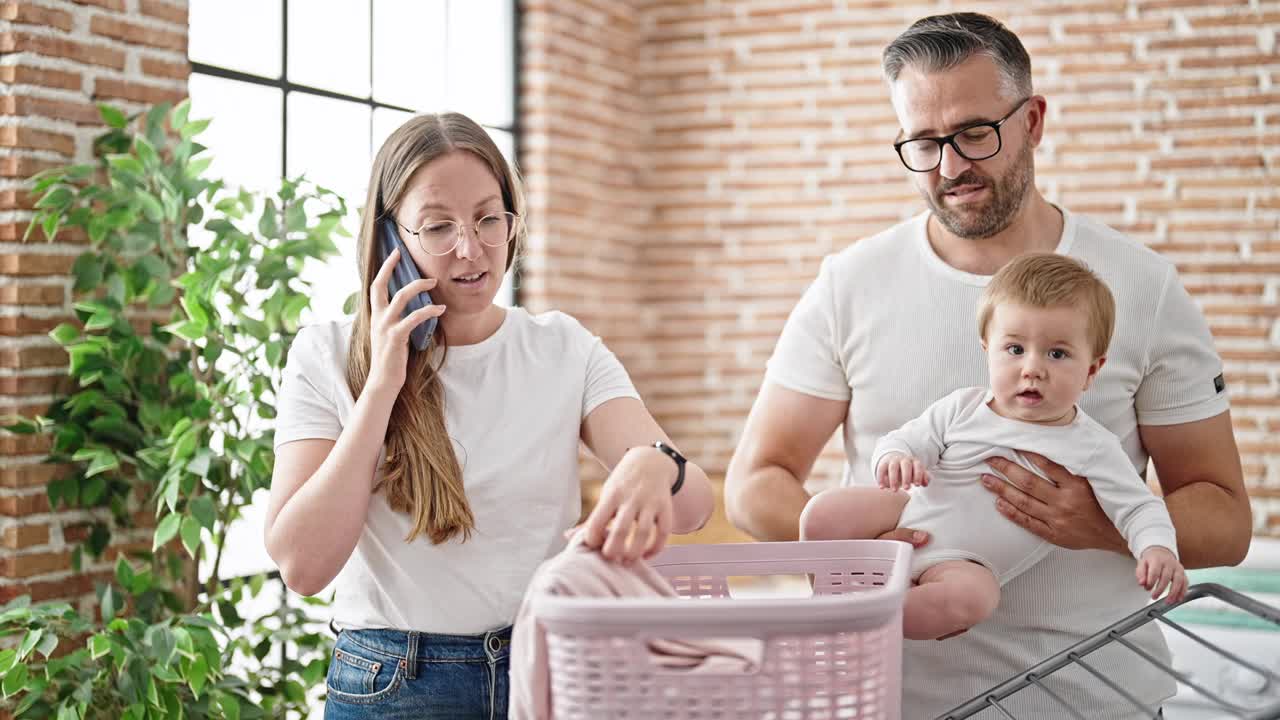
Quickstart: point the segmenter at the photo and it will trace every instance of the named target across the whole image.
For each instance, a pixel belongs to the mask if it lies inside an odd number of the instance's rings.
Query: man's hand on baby
[[[885,455],[878,465],[877,470],[877,479],[880,487],[896,491],[900,489],[905,490],[913,486],[927,486],[929,482],[929,477],[922,462],[905,454],[894,452]]]
[[[1172,551],[1163,547],[1155,546],[1147,549],[1142,553],[1135,573],[1138,583],[1144,588],[1152,591],[1151,598],[1156,599],[1168,588],[1167,602],[1174,603],[1180,601],[1186,593],[1188,582],[1184,569]]]

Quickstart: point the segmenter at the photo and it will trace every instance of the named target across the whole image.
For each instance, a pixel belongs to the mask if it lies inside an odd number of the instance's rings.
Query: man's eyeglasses
[[[998,154],[1003,146],[999,127],[1028,102],[1029,97],[1019,102],[1011,111],[997,121],[972,125],[946,136],[912,138],[894,143],[894,147],[904,165],[910,170],[916,172],[930,172],[941,164],[944,146],[949,144],[962,157],[971,161],[985,160]]]
[[[472,224],[460,223],[453,220],[428,218],[416,232],[397,222],[405,231],[415,236],[424,252],[434,256],[443,256],[452,253],[462,241],[466,231],[470,229],[482,244],[492,247],[504,245],[516,237],[523,220],[521,216],[510,212],[488,214]]]

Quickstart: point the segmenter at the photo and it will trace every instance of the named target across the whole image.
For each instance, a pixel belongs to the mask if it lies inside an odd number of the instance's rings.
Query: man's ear
[[[1044,96],[1036,95],[1028,100],[1028,104],[1031,106],[1027,112],[1027,131],[1032,147],[1038,147],[1042,141],[1047,110],[1047,102]]]
[[[1106,356],[1100,356],[1090,365],[1083,390],[1087,390],[1090,388],[1098,373],[1106,362]]]

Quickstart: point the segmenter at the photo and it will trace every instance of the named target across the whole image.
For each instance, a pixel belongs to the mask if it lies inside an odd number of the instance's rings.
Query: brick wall
[[[0,415],[35,415],[46,408],[65,369],[65,354],[44,334],[70,316],[68,272],[85,239],[63,232],[56,243],[21,243],[33,202],[26,179],[44,168],[91,160],[91,141],[102,130],[95,102],[107,102],[134,112],[161,100],[175,101],[186,95],[187,10],[185,0],[99,0],[77,3],[60,0],[0,0]],[[93,578],[109,571],[113,557],[77,576],[69,572],[71,548],[87,534],[87,516],[80,512],[51,512],[44,487],[61,469],[40,463],[50,444],[46,437],[0,435],[0,604],[29,591],[36,599],[92,597]]]
[[[898,128],[877,65],[883,45],[919,16],[960,8],[945,2],[652,0],[560,3],[524,1],[524,166],[536,204],[531,267],[570,257],[574,267],[597,263],[611,272],[565,278],[563,268],[524,286],[529,306],[553,305],[581,317],[617,350],[661,424],[719,482],[783,322],[823,257],[922,209],[889,145]],[[1174,259],[1213,327],[1233,393],[1233,415],[1260,530],[1280,537],[1280,232],[1280,58],[1276,46],[1280,1],[1103,0],[1071,3],[971,3],[964,6],[1001,17],[1020,35],[1032,55],[1037,90],[1049,98],[1047,140],[1037,157],[1038,185],[1051,200],[1100,218]],[[815,471],[834,479],[843,460],[834,442]],[[582,222],[583,215],[612,219],[620,207],[639,222],[625,231],[611,222]],[[734,538],[720,517],[703,539]],[[621,267],[599,260],[601,253],[633,262]],[[625,56],[606,53],[621,38]],[[573,156],[552,163],[550,156],[566,150]],[[603,57],[605,70],[587,66]]]

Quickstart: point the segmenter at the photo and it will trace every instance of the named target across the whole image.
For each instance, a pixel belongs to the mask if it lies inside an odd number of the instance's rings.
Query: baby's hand
[[[925,486],[929,485],[929,479],[922,462],[902,453],[894,452],[885,455],[877,466],[877,477],[878,483],[881,488],[893,490],[908,489],[914,485],[919,486]]]
[[[1157,599],[1168,586],[1167,602],[1174,603],[1180,601],[1186,593],[1188,582],[1184,569],[1171,551],[1164,547],[1156,546],[1147,549],[1142,553],[1136,571],[1136,577],[1139,584],[1147,590],[1152,590],[1152,598]]]

